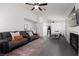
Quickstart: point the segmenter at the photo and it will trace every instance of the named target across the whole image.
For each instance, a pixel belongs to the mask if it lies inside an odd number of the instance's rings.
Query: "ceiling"
[[[74,3],[48,3],[48,5],[46,6],[41,6],[42,9],[46,9],[46,11],[33,10],[32,12],[38,16],[45,18],[45,19],[58,21],[63,20],[67,17],[75,5]],[[26,8],[31,11],[31,9],[33,6],[26,5]]]

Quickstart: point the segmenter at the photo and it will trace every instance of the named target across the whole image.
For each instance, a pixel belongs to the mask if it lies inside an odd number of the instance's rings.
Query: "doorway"
[[[51,37],[51,26],[48,26],[47,29],[47,37]]]

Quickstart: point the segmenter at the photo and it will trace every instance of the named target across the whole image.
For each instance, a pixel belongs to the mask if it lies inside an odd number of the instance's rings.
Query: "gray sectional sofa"
[[[21,35],[23,36],[23,39],[18,41],[14,40],[16,41],[13,41],[11,36],[10,32],[1,32],[0,35],[0,52],[2,53],[6,53],[11,51],[14,50],[14,49],[19,47],[30,42],[39,38],[39,35],[35,33],[34,32],[32,36],[28,36],[30,35],[25,31],[18,31],[20,34]],[[13,32],[15,32],[14,30]]]

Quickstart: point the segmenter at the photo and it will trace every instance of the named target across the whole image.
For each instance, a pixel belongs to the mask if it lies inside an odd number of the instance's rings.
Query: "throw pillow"
[[[12,36],[12,40],[15,40],[14,36],[15,37],[16,36],[20,36],[20,33],[18,32],[12,33],[14,32],[10,32],[11,36]]]
[[[28,32],[29,36],[33,36],[33,33],[32,32]]]
[[[21,40],[23,39],[23,36],[21,35],[19,36],[15,36],[15,40],[18,40],[16,41]]]

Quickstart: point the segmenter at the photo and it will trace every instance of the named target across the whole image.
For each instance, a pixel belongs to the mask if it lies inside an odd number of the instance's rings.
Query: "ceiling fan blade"
[[[39,10],[42,11],[42,10],[39,6]]]
[[[24,4],[31,5],[35,5],[31,3],[26,3]]]
[[[30,10],[34,10],[35,8],[34,7]]]
[[[39,6],[44,6],[48,4],[46,3],[43,3],[39,4]]]

